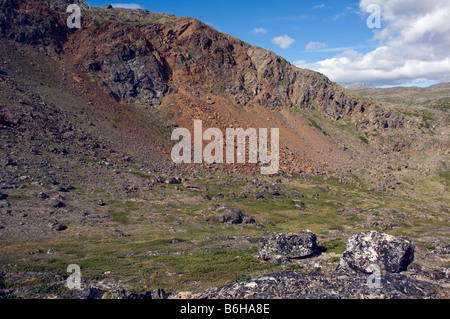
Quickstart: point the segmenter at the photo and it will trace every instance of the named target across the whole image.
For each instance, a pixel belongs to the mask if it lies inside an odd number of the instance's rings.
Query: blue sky
[[[447,31],[444,25],[428,23],[429,28],[422,32],[418,31],[411,36],[416,42],[411,42],[407,32],[408,23],[413,27],[418,20],[433,14],[438,14],[436,9],[450,13],[449,0],[429,0],[430,6],[420,5],[424,1],[414,0],[405,1],[401,0],[313,0],[309,1],[291,0],[268,1],[238,0],[221,1],[201,0],[184,1],[180,0],[117,0],[122,4],[100,0],[87,0],[89,6],[102,6],[110,2],[114,6],[144,8],[154,12],[163,12],[196,18],[223,32],[234,36],[244,41],[271,50],[297,66],[313,69],[329,76],[331,80],[342,83],[365,82],[379,86],[412,85],[424,86],[450,80],[442,69],[446,69],[450,59],[447,53],[443,53],[437,58],[432,51],[424,52],[422,45],[432,46],[443,40]],[[381,29],[370,29],[367,24],[368,14],[366,8],[373,3],[377,4],[381,11]],[[420,65],[420,71],[415,74],[414,65]],[[419,46],[422,51],[421,57],[415,51]],[[433,41],[427,44],[420,41]],[[398,52],[404,52],[404,57]]]

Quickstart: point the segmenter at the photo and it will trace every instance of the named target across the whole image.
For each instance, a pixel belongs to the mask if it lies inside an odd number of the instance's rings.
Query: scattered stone
[[[172,177],[165,181],[166,184],[179,184],[181,183],[181,179],[179,178]]]
[[[215,196],[214,198],[215,200],[222,199],[224,198],[224,195],[220,193],[216,195]]]
[[[3,200],[7,199],[8,195],[0,192],[0,200]]]
[[[59,250],[55,248],[49,248],[47,252],[47,254],[55,254],[59,253]]]
[[[365,273],[372,273],[373,271],[369,270],[369,266],[373,264],[377,265],[380,269],[390,273],[397,273],[406,270],[408,265],[414,260],[414,249],[410,241],[405,238],[397,237],[376,231],[364,232],[353,235],[348,240],[346,249],[341,256],[339,268]]]
[[[251,224],[255,223],[255,222],[254,218],[241,210],[239,210],[234,208],[228,208],[220,209],[225,211],[215,219],[220,222],[222,223],[235,224]]]
[[[53,222],[49,222],[48,225],[49,228],[54,231],[61,231],[66,229],[68,228],[60,223],[61,222],[55,221],[51,221]]]
[[[259,257],[263,260],[279,260],[303,258],[308,257],[315,254],[317,251],[316,235],[308,230],[303,230],[297,234],[289,233],[282,233],[266,232],[260,241]]]
[[[40,192],[37,196],[37,198],[43,200],[49,198],[49,197],[46,193],[42,192]]]
[[[3,208],[10,207],[10,204],[8,202],[4,201],[0,201],[0,208]]]
[[[55,198],[56,199],[51,199],[49,203],[52,207],[57,208],[61,208],[66,206],[63,202]]]
[[[4,166],[13,166],[15,165],[14,161],[10,158],[6,158],[4,161]]]
[[[295,200],[293,201],[296,207],[303,210],[305,206],[305,203],[301,200]]]
[[[201,191],[205,191],[207,190],[206,187],[203,186],[193,182],[190,181],[186,181],[182,183],[183,187],[193,190]]]
[[[107,204],[101,199],[97,201],[97,205],[100,206],[106,206]]]

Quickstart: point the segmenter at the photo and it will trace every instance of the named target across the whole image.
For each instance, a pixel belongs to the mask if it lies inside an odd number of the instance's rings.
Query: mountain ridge
[[[197,20],[142,10],[88,7],[83,1],[73,1],[82,7],[82,29],[69,29],[66,25],[68,0],[0,0],[0,159],[0,298],[167,298],[162,288],[176,298],[217,298],[237,292],[257,297],[320,298],[383,298],[387,296],[431,298],[448,295],[448,149],[448,113],[445,108],[405,103],[348,91],[316,72],[296,68],[273,53],[219,32]],[[174,164],[170,157],[172,131],[180,126],[192,130],[193,120],[203,120],[203,128],[280,128],[280,167],[279,174],[264,176],[256,164]],[[374,229],[394,236],[408,236],[415,245],[415,260],[402,275],[387,276],[380,291],[360,287],[367,276],[335,272],[347,241],[355,233]],[[317,255],[273,263],[255,259],[261,237],[267,232],[297,233],[306,228],[317,234]],[[74,291],[66,288],[67,265],[80,265],[84,291]],[[292,293],[292,289],[301,284],[304,291]],[[281,284],[274,286],[272,276]]]
[[[114,98],[117,103],[131,103],[145,107],[163,107],[175,99],[182,115],[175,119],[181,125],[190,128],[194,118],[202,116],[207,125],[223,128],[237,121],[235,116],[228,117],[223,110],[228,109],[230,104],[235,108],[242,108],[246,114],[239,125],[249,127],[260,127],[267,118],[269,122],[276,121],[282,126],[284,121],[275,120],[272,111],[289,110],[318,110],[325,117],[334,121],[344,118],[355,118],[370,111],[373,106],[362,99],[350,94],[324,76],[309,70],[301,70],[269,51],[252,46],[233,37],[217,31],[195,19],[150,13],[146,10],[91,8],[81,1],[77,2],[84,10],[82,14],[82,29],[72,31],[64,26],[68,14],[63,10],[68,1],[57,1],[46,7],[45,2],[12,1],[19,10],[9,9],[4,16],[16,22],[8,24],[1,22],[1,33],[19,42],[35,45],[48,54],[75,67],[74,76],[84,79],[82,85],[96,86]],[[283,154],[295,152],[295,161],[286,160],[283,167],[301,167],[301,170],[314,171],[326,164],[331,166],[334,160],[347,157],[332,142],[308,129],[302,129],[303,136],[312,135],[306,143],[300,139],[297,149],[288,150],[283,146]],[[266,118],[254,122],[253,108],[260,109]],[[330,146],[320,154],[315,151],[317,143],[326,143]],[[292,138],[301,133],[291,129],[285,132]],[[33,11],[40,12],[37,16],[30,15]],[[283,135],[281,140],[288,140]],[[168,154],[167,146],[164,153]]]

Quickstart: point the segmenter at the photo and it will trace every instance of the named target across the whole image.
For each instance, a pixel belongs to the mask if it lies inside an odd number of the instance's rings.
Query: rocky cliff
[[[89,7],[82,1],[75,1],[81,8],[81,29],[69,29],[66,24],[67,14],[66,7],[74,1],[49,1],[5,0],[0,3],[0,34],[17,42],[31,45],[53,57],[62,68],[74,76],[85,95],[92,98],[92,90],[99,90],[121,104],[111,111],[112,102],[105,102],[105,98],[92,102],[98,107],[113,113],[124,107],[124,103],[143,109],[152,108],[162,110],[171,116],[166,117],[167,125],[176,125],[191,128],[193,119],[201,119],[211,126],[222,128],[231,126],[250,127],[267,127],[268,122],[281,128],[281,160],[283,169],[314,172],[330,165],[340,168],[359,156],[344,146],[339,134],[333,138],[312,121],[302,116],[302,112],[317,111],[325,118],[333,121],[349,119],[361,127],[372,126],[372,118],[383,117],[387,113],[378,108],[378,113],[373,113],[374,104],[355,95],[332,82],[323,75],[309,70],[299,69],[272,52],[251,45],[229,35],[222,33],[195,19],[155,13],[146,10],[113,8],[109,5],[102,8]],[[164,146],[164,153],[169,154],[169,146]],[[146,135],[143,128],[137,135]],[[130,126],[128,121],[123,127]]]

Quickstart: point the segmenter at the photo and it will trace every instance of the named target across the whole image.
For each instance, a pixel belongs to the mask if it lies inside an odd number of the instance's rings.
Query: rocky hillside
[[[0,0],[0,237],[0,298],[189,298],[254,297],[325,298],[336,296],[354,298],[435,298],[448,296],[449,237],[448,198],[448,115],[446,109],[400,103],[348,91],[315,72],[298,68],[272,53],[222,33],[197,20],[141,10],[90,7],[78,0]],[[280,128],[280,174],[261,177],[258,165],[175,165],[170,158],[172,130],[177,127],[192,128],[194,119],[202,119],[204,127]],[[384,275],[382,289],[375,292],[362,286],[368,274],[337,269],[349,255],[346,243],[358,233],[374,230],[408,238],[414,247],[414,262],[409,253],[397,273]],[[68,264],[81,265],[83,290],[70,290],[66,285]],[[82,28],[68,29],[66,6],[74,2],[82,8]],[[278,247],[290,242],[306,246],[286,253]],[[265,240],[276,246],[258,250]],[[391,252],[382,249],[383,263]]]
[[[51,56],[67,77],[75,79],[80,92],[96,106],[115,116],[126,130],[134,130],[134,137],[147,142],[148,129],[137,123],[145,118],[155,118],[149,109],[163,114],[162,120],[168,128],[174,125],[191,128],[195,119],[203,119],[205,127],[269,127],[280,127],[282,170],[326,174],[324,167],[331,167],[335,170],[346,172],[359,160],[368,155],[365,149],[360,150],[360,135],[372,128],[402,127],[402,120],[380,106],[354,95],[316,72],[297,68],[272,52],[252,46],[226,34],[221,33],[198,20],[140,10],[117,9],[109,6],[93,8],[80,1],[76,2],[82,9],[82,28],[70,30],[66,25],[67,14],[65,9],[70,1],[36,1],[12,0],[2,2],[0,18],[0,34],[16,42],[30,45]],[[355,127],[350,139],[334,128],[326,130],[310,115],[311,111],[332,122],[349,120]],[[163,137],[166,143],[159,141],[160,153],[170,154],[169,136],[167,131]],[[138,117],[137,121],[127,112],[125,107]]]

